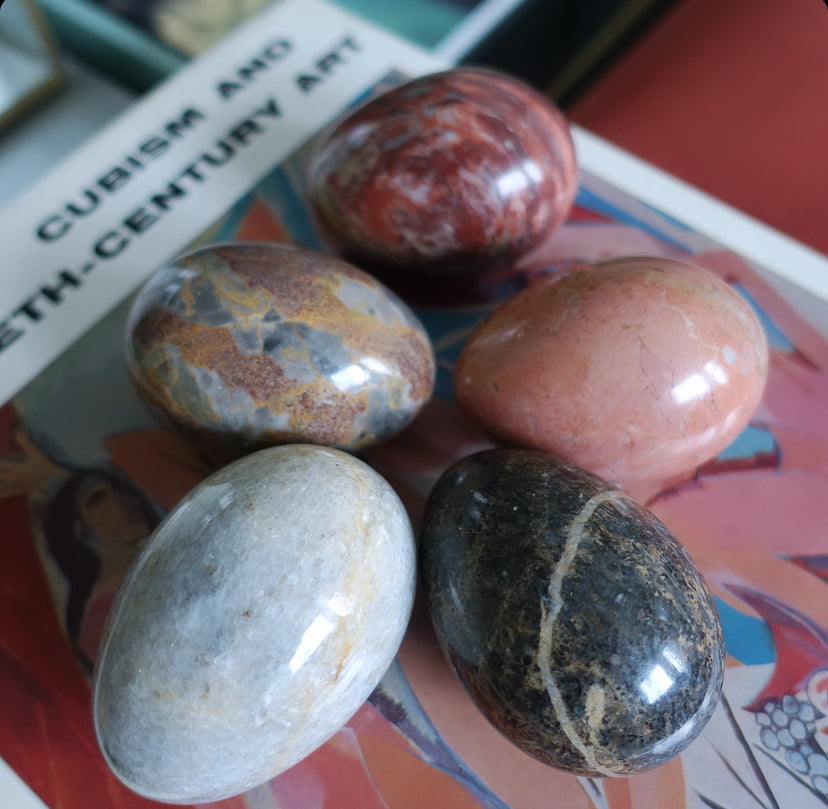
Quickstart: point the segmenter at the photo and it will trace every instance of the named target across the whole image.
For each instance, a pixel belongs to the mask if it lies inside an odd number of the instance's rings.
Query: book
[[[329,122],[368,94],[445,65],[433,56],[319,0],[284,0],[238,30],[141,100],[0,213],[4,250],[0,430],[0,711],[0,790],[11,809],[156,806],[123,787],[108,770],[96,745],[90,713],[88,672],[78,654],[79,632],[92,626],[92,595],[111,595],[117,575],[79,596],[78,579],[51,551],[62,542],[101,542],[88,515],[92,494],[115,507],[121,547],[140,544],[149,530],[208,471],[194,450],[152,422],[131,386],[123,352],[125,320],[133,291],[156,269],[193,245],[232,240],[288,241],[324,250],[324,241],[304,203],[307,145]],[[395,485],[415,521],[430,487],[447,464],[486,443],[457,409],[450,394],[453,363],[473,327],[511,293],[575,262],[632,254],[678,257],[708,268],[735,286],[759,314],[771,344],[771,374],[765,399],[751,424],[733,444],[684,482],[650,496],[646,504],[676,535],[701,567],[718,601],[728,656],[723,699],[705,732],[675,761],[633,778],[595,780],[570,776],[529,758],[489,726],[452,675],[419,601],[397,658],[370,699],[331,740],[287,772],[244,795],[219,803],[222,809],[306,809],[310,807],[566,807],[570,809],[825,806],[828,793],[828,586],[824,484],[828,462],[824,415],[828,392],[828,262],[818,255],[575,128],[581,182],[572,215],[529,263],[519,263],[488,300],[461,306],[416,305],[439,359],[435,396],[409,429],[364,456]],[[232,143],[234,156],[218,168],[198,161],[219,139]]]

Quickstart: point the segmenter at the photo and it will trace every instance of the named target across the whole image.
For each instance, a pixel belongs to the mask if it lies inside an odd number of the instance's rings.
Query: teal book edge
[[[89,0],[40,0],[40,6],[61,47],[92,68],[137,92],[143,92],[171,74],[190,58],[167,45],[155,36],[103,6]],[[469,9],[445,0],[418,0],[401,5],[389,4],[383,0],[334,0],[345,10],[358,15],[423,47],[432,48],[462,23]]]
[[[61,47],[78,58],[90,67],[112,78],[126,87],[139,92],[145,91],[169,75],[186,62],[187,58],[165,46],[149,34],[144,32],[100,6],[86,0],[40,0],[40,6]]]

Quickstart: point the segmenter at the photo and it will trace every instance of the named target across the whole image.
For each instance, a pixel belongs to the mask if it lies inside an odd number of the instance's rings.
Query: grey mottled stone
[[[549,764],[583,776],[629,775],[663,763],[676,755],[696,737],[711,716],[721,691],[724,665],[724,646],[715,602],[698,569],[677,540],[648,510],[598,477],[542,453],[520,450],[488,450],[460,460],[440,478],[429,498],[423,520],[421,566],[429,608],[443,650],[472,697],[490,721],[523,750]]]
[[[95,726],[101,747],[113,771],[133,790],[153,799],[177,803],[208,802],[239,793],[278,774],[317,748],[351,717],[378,683],[397,651],[410,616],[415,582],[415,548],[409,519],[397,496],[383,478],[358,459],[338,450],[306,445],[292,445],[260,451],[222,469],[193,490],[158,529],[130,571],[113,609],[98,659],[93,696]]]

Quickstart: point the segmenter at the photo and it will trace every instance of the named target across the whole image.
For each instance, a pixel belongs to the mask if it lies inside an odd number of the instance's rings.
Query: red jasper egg
[[[393,89],[360,107],[323,136],[310,164],[310,198],[317,218],[345,255],[364,264],[455,272],[505,264],[534,247],[565,219],[576,192],[576,160],[568,124],[551,101],[518,79],[491,70],[460,68],[422,77]]]

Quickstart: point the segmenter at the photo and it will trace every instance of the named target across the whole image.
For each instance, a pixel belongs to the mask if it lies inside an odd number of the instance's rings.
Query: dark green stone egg
[[[542,761],[577,775],[622,777],[656,766],[676,756],[697,736],[711,716],[721,692],[725,649],[715,601],[696,566],[678,541],[649,510],[598,477],[539,452],[497,449],[470,455],[444,472],[428,498],[422,526],[421,569],[429,609],[438,639],[455,672],[484,715],[517,746]]]

